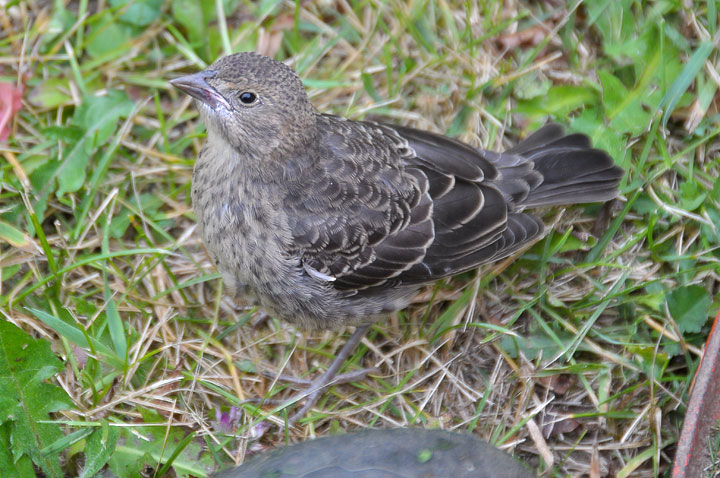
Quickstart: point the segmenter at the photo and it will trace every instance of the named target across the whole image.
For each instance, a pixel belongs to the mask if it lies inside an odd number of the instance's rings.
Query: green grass
[[[9,1],[0,13],[0,80],[23,88],[23,107],[12,121],[10,139],[1,144],[0,235],[0,468],[11,476],[93,476],[107,466],[118,476],[136,476],[143,468],[167,476],[201,476],[243,460],[244,454],[307,438],[367,427],[425,426],[475,433],[554,477],[583,475],[664,476],[668,473],[699,354],[718,306],[720,243],[720,122],[716,0],[695,2],[690,10],[681,0],[568,2],[557,15],[554,2],[450,1],[348,1],[331,2],[127,0],[59,2]],[[204,141],[204,130],[189,99],[170,88],[166,80],[204,67],[226,52],[257,50],[288,62],[301,74],[317,109],[356,118],[377,118],[449,134],[482,148],[503,150],[550,119],[587,134],[627,171],[618,202],[546,211],[554,231],[519,257],[424,288],[410,308],[376,325],[345,369],[379,366],[380,375],[332,388],[299,426],[287,432],[260,424],[282,422],[288,412],[271,401],[292,395],[292,389],[262,373],[307,377],[327,366],[348,332],[301,332],[251,309],[236,309],[223,298],[222,285],[195,232],[189,192],[193,161]],[[238,418],[225,426],[217,425],[216,409],[225,414],[238,406]]]

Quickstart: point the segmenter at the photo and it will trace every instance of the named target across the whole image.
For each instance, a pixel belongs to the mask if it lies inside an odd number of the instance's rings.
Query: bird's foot
[[[367,331],[369,325],[364,325],[356,328],[356,329],[337,355],[329,367],[325,372],[311,380],[300,379],[282,375],[276,378],[281,381],[288,382],[293,388],[303,388],[305,389],[282,403],[288,406],[304,401],[301,408],[288,418],[286,426],[291,427],[307,413],[317,402],[328,387],[339,384],[353,382],[361,379],[371,373],[377,373],[379,369],[371,368],[340,374],[338,374],[339,370],[352,353]]]

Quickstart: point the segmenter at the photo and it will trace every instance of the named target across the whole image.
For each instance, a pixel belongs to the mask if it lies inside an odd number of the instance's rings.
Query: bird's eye
[[[249,105],[255,102],[257,98],[256,94],[246,91],[241,93],[240,93],[239,97],[240,101],[244,104]]]

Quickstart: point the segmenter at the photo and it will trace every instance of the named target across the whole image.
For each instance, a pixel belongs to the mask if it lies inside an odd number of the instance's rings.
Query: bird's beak
[[[207,83],[207,79],[215,76],[216,72],[211,70],[205,70],[200,72],[176,78],[168,82],[174,86],[191,96],[201,101],[214,109],[221,105],[230,111],[232,108],[228,102],[214,87]]]

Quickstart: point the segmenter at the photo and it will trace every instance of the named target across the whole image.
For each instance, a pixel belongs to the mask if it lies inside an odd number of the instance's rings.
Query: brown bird
[[[268,313],[307,329],[334,328],[345,325],[359,326],[334,363],[313,385],[318,389],[326,385],[365,332],[367,325],[388,313],[404,308],[422,285],[506,257],[544,234],[543,221],[523,210],[534,207],[605,201],[614,198],[623,172],[604,151],[592,148],[587,137],[580,134],[565,135],[561,126],[548,124],[510,150],[500,153],[479,149],[448,137],[416,129],[370,121],[356,121],[318,112],[310,102],[298,74],[285,64],[254,53],[238,53],[219,59],[206,70],[172,80],[172,84],[194,98],[209,135],[195,165],[191,196],[203,239],[230,292],[254,298]],[[313,389],[301,415],[313,404],[319,393]]]

